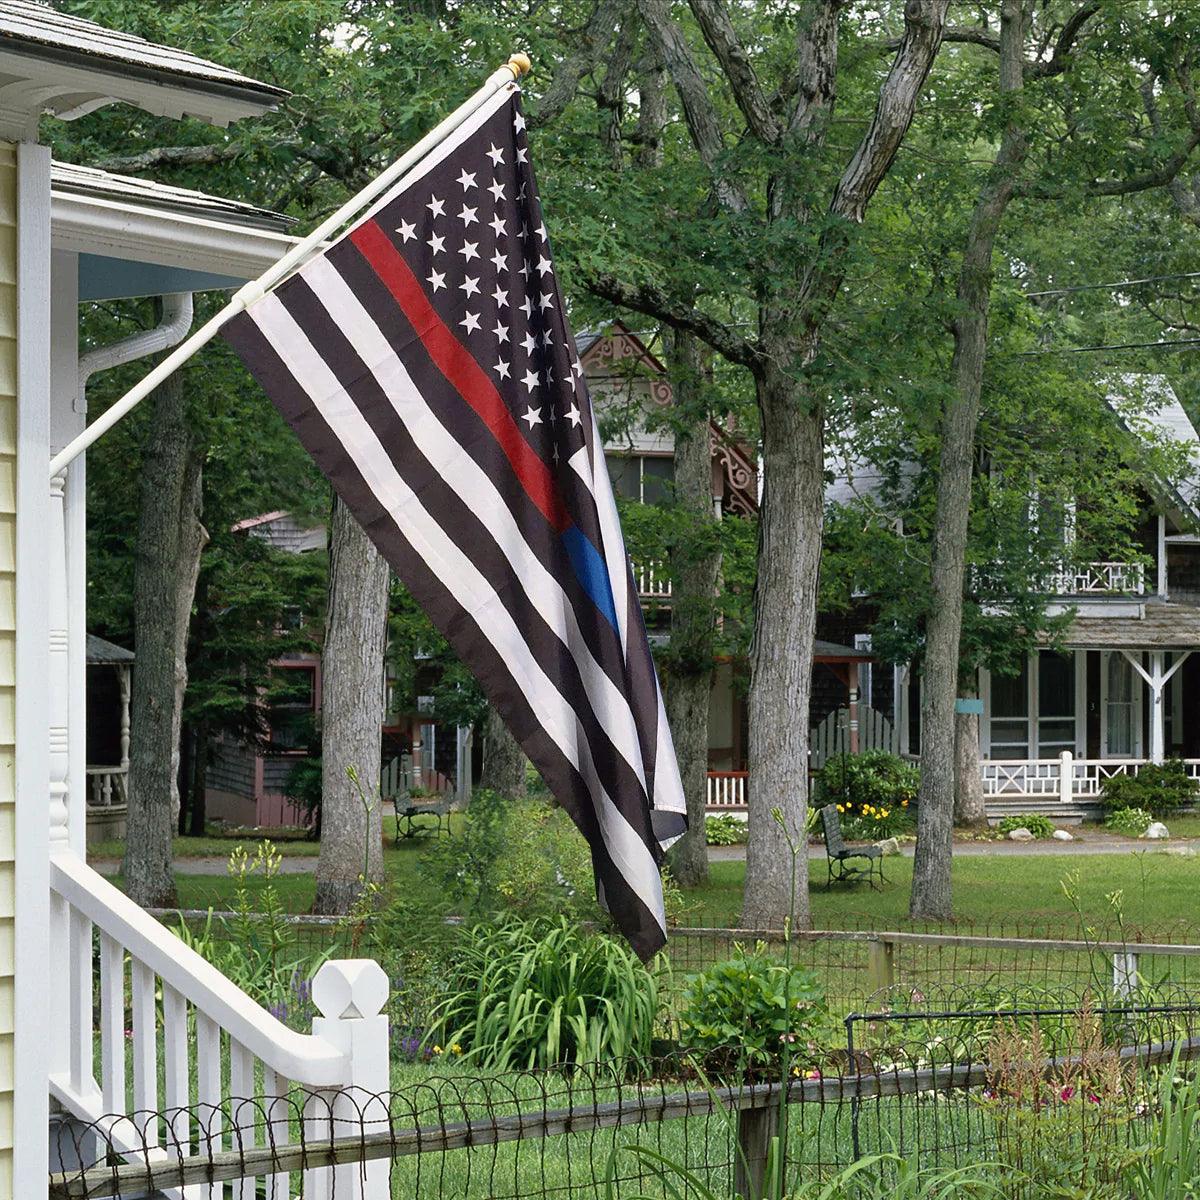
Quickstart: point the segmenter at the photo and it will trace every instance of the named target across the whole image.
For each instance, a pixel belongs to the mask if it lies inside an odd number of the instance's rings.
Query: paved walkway
[[[1200,839],[1143,840],[1092,836],[1066,842],[1050,840],[1027,843],[1003,841],[966,841],[954,843],[954,854],[961,857],[984,856],[1016,857],[1059,856],[1088,856],[1142,852],[1159,853],[1200,853]],[[227,872],[227,859],[221,856],[177,859],[177,868],[182,874],[202,876],[224,876]],[[284,856],[280,866],[281,874],[302,874],[315,872],[317,856]],[[744,845],[709,848],[709,857],[712,862],[743,861],[747,850]],[[119,873],[121,860],[104,859],[91,862],[101,875],[113,876]],[[825,857],[823,845],[809,844],[809,858],[819,860]],[[914,842],[901,844],[901,855],[911,858],[914,852]]]

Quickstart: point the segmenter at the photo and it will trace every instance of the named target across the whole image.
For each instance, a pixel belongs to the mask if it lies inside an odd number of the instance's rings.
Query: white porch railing
[[[1141,759],[1118,760],[1077,758],[1067,751],[1056,759],[985,760],[981,764],[984,796],[1000,798],[1007,796],[1034,796],[1059,798],[1065,803],[1099,798],[1106,779],[1119,775],[1137,775],[1149,760]],[[1185,772],[1192,779],[1200,780],[1200,759],[1183,759]]]
[[[51,857],[50,961],[56,965],[50,1001],[57,1005],[49,1057],[50,1093],[71,1115],[95,1126],[101,1142],[136,1160],[183,1156],[289,1141],[290,1088],[299,1089],[311,1137],[348,1136],[387,1127],[387,1099],[369,1100],[389,1088],[388,1021],[380,1012],[387,999],[388,981],[380,965],[370,960],[325,962],[314,980],[313,999],[321,1013],[310,1036],[289,1029],[74,854],[65,850]],[[383,1200],[388,1194],[387,1163],[305,1171],[304,1196],[344,1196],[360,1200]],[[288,1175],[243,1180],[233,1192],[241,1200],[288,1200]],[[186,1200],[218,1200],[222,1187],[204,1184],[171,1193]],[[97,942],[99,1006],[94,995]]]
[[[1042,582],[1042,590],[1052,595],[1073,596],[1115,594],[1143,594],[1145,589],[1145,570],[1143,564],[1117,561],[1098,561],[1060,569],[1048,575]]]
[[[711,810],[740,810],[747,808],[747,771],[708,771],[707,779],[706,807]]]
[[[665,600],[672,596],[672,584],[666,563],[660,560],[634,564],[634,571],[640,599]]]
[[[127,785],[128,767],[86,767],[88,782],[88,804],[93,807],[107,807],[126,804],[128,800]]]

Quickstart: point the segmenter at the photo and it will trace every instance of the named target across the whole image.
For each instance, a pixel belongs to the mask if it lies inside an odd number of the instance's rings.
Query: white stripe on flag
[[[590,706],[608,737],[646,789],[646,779],[638,733],[628,699],[594,657],[579,626],[571,600],[524,537],[502,495],[484,471],[431,410],[396,353],[347,282],[324,256],[305,265],[304,278],[386,395],[424,457],[443,479],[450,480],[472,513],[486,527],[513,568],[524,593],[577,663]]]
[[[666,932],[659,873],[651,852],[612,801],[597,776],[590,748],[572,708],[533,658],[511,616],[477,568],[428,513],[397,471],[372,429],[306,335],[273,293],[267,295],[252,308],[252,317],[301,389],[307,394],[405,540],[441,580],[453,580],[456,597],[495,648],[544,729],[583,778],[592,797],[606,851],[620,873]]]

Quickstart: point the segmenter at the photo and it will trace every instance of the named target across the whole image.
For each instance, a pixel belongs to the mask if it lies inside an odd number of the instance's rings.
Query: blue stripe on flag
[[[576,575],[586,591],[604,617],[619,631],[617,617],[607,569],[603,558],[591,542],[576,525],[572,524],[561,535]]]

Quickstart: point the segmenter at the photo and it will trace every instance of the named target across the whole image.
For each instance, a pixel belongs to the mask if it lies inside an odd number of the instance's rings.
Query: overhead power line
[[[1025,293],[1026,298],[1039,298],[1052,296],[1065,295],[1094,290],[1119,290],[1156,282],[1185,279],[1200,278],[1200,272],[1185,272],[1160,275],[1105,283],[1087,284]]]
[[[1019,359],[1064,354],[1075,354],[1119,350],[1149,349],[1154,350],[1172,350],[1183,347],[1200,345],[1200,337],[1167,341],[1154,341],[1097,345],[1078,347],[1065,347],[1038,351],[1018,352],[1004,357]]]

